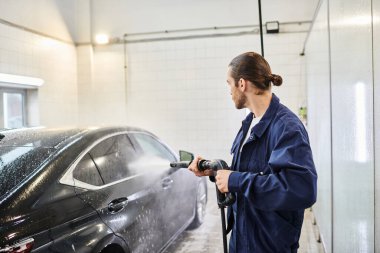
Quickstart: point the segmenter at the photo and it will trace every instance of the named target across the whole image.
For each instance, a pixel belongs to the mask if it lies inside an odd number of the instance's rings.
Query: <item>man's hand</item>
[[[213,176],[213,171],[209,169],[210,170],[200,171],[199,172],[198,163],[199,161],[203,159],[202,157],[198,156],[197,155],[189,166],[188,169],[193,172],[196,176],[200,177],[201,176]]]
[[[220,192],[223,193],[229,192],[228,187],[228,181],[229,177],[232,172],[231,170],[218,170],[215,178],[216,180],[216,184]]]

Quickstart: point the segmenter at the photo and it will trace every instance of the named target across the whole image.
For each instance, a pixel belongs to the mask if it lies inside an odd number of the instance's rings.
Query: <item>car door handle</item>
[[[111,213],[115,213],[119,212],[125,208],[125,207],[128,203],[128,198],[124,197],[120,198],[119,198],[112,201],[108,204],[108,209]]]
[[[166,189],[170,188],[173,182],[172,178],[170,177],[164,177],[166,178],[162,179],[162,188],[165,189]]]

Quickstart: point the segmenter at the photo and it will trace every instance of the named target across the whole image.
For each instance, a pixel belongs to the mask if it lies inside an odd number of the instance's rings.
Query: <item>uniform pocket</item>
[[[266,241],[268,246],[269,246],[273,249],[275,248],[276,250],[272,250],[272,252],[290,252],[290,247],[295,244],[298,240],[300,235],[300,230],[295,227],[289,222],[281,216],[275,211],[267,212],[269,211],[263,212],[258,212],[258,222],[260,223],[263,233],[260,235],[261,239]]]
[[[283,249],[288,249],[294,244],[298,241],[300,233],[300,230],[299,230],[292,225],[292,224],[277,213],[273,212],[274,221],[278,224],[277,230],[273,231],[273,237],[274,241],[279,243],[279,245],[283,245]]]

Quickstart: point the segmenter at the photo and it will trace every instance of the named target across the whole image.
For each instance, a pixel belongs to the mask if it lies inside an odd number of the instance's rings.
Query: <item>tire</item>
[[[202,181],[198,183],[197,191],[197,195],[194,210],[195,208],[195,213],[194,218],[192,222],[189,227],[189,229],[194,229],[199,227],[204,221],[204,217],[206,212],[207,198],[207,187],[205,182],[203,181]]]
[[[100,252],[101,253],[125,253],[121,246],[112,244],[110,245],[109,245]]]

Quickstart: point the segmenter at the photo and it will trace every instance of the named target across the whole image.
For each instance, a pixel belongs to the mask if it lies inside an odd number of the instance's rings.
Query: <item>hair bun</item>
[[[282,77],[278,75],[274,74],[271,74],[270,77],[271,82],[272,80],[273,85],[278,86],[280,86],[282,83]]]

